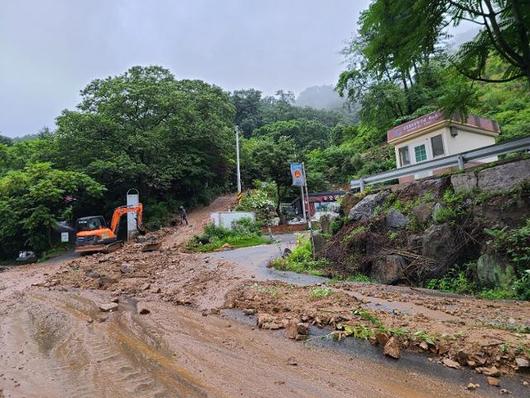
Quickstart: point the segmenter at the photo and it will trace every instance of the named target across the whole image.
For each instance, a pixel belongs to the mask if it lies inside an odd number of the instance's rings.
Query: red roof
[[[444,116],[442,112],[434,112],[406,122],[387,131],[387,142],[388,142],[397,138],[403,137],[437,123],[448,119]],[[465,123],[457,122],[458,123],[464,124],[485,130],[497,133],[500,131],[499,127],[496,121],[490,119],[479,117],[474,115],[470,115]]]

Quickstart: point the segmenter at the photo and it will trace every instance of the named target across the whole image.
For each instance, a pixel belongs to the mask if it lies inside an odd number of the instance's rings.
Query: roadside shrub
[[[297,244],[290,254],[286,257],[276,259],[271,261],[270,265],[275,268],[281,270],[302,273],[308,273],[316,275],[321,275],[323,269],[327,267],[328,263],[325,259],[313,259],[312,252],[312,248],[310,238],[302,235],[299,235],[297,239]]]

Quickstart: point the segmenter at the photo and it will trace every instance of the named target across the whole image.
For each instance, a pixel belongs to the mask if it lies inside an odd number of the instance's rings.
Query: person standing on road
[[[187,226],[189,224],[187,218],[187,213],[184,207],[182,206],[181,205],[179,209],[180,211],[181,223],[185,222]]]

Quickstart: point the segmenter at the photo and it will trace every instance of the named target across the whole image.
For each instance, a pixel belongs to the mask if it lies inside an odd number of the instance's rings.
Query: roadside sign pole
[[[307,217],[305,204],[305,200],[304,187],[302,186],[300,186],[301,193],[301,197],[303,217],[304,222],[307,222]]]
[[[314,237],[313,233],[311,219],[311,212],[309,200],[309,196],[307,183],[307,179],[304,162],[302,162],[302,168],[304,183],[304,187],[302,187],[302,189],[305,187],[306,196],[308,208],[307,211],[307,222],[310,233],[311,244],[312,250],[312,255],[314,259],[315,257]]]
[[[236,137],[236,153],[237,173],[237,190],[238,194],[242,192],[241,184],[240,163],[240,159],[239,138],[239,128],[237,125],[235,129]]]

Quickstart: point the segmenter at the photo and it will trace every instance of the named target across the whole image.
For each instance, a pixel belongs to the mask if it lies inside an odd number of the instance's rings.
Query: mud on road
[[[60,264],[35,265],[17,268],[0,274],[0,397],[269,397],[273,396],[292,397],[425,397],[470,396],[465,387],[469,380],[482,385],[473,396],[498,396],[500,388],[487,387],[485,376],[451,369],[455,377],[439,377],[436,370],[430,373],[386,361],[380,351],[378,361],[346,351],[337,351],[287,339],[283,328],[288,320],[299,320],[323,329],[324,334],[334,331],[340,323],[366,324],[366,320],[352,315],[354,308],[368,310],[389,327],[419,328],[433,334],[450,332],[461,337],[472,336],[478,346],[456,339],[445,354],[452,356],[460,343],[472,355],[484,350],[482,343],[490,350],[513,349],[528,344],[529,336],[514,329],[530,320],[528,303],[498,302],[434,296],[409,289],[375,285],[344,284],[332,286],[333,294],[315,300],[311,287],[295,286],[279,282],[258,281],[244,267],[213,256],[184,253],[182,247],[189,237],[202,229],[210,211],[223,209],[233,203],[233,196],[217,199],[212,206],[190,214],[190,226],[159,232],[164,241],[160,252],[142,253],[140,245],[129,245],[116,253],[79,258]],[[267,314],[281,329],[275,332],[258,328],[253,318],[244,316],[245,323],[235,320],[222,310],[229,307],[243,309],[262,317]],[[485,367],[498,363],[503,373],[513,373],[514,354],[510,351],[486,356]],[[510,388],[515,396],[525,396],[528,374],[500,378],[502,388]],[[440,359],[439,344],[426,349],[433,363]],[[98,306],[118,301],[116,310],[104,313]],[[411,344],[402,350],[419,348]],[[419,359],[429,363],[425,355]]]

